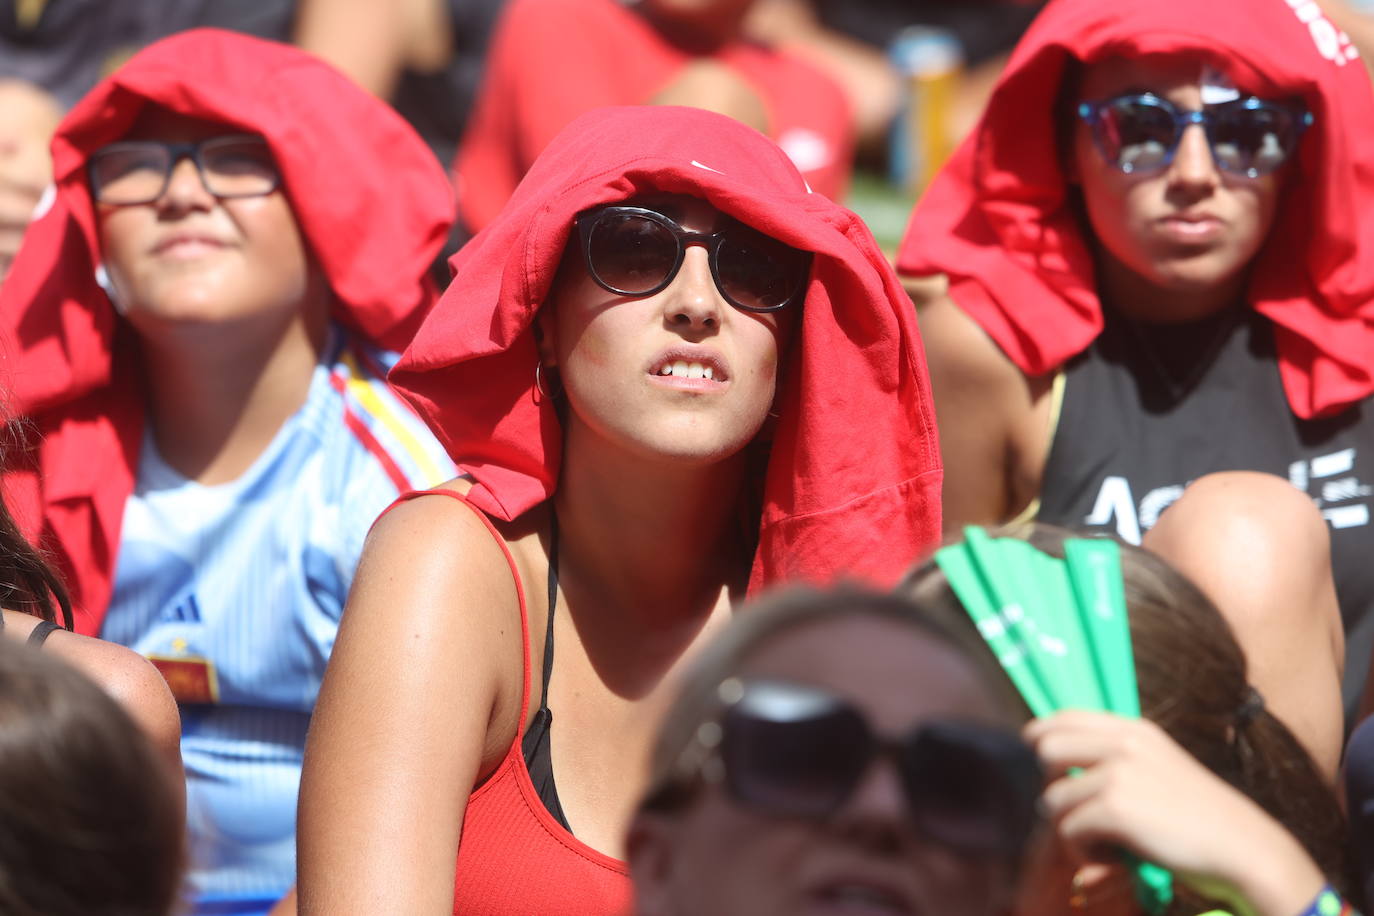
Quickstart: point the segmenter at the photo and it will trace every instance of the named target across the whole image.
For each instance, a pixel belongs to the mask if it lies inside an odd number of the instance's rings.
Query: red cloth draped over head
[[[124,505],[133,486],[144,413],[131,335],[95,278],[100,256],[95,210],[86,179],[85,162],[95,150],[122,137],[148,103],[265,137],[277,161],[294,215],[333,292],[333,316],[365,339],[399,351],[436,297],[426,272],[446,237],[455,204],[441,164],[398,115],[325,63],[289,46],[208,28],[180,34],[146,48],[84,97],[63,120],[52,144],[55,190],[50,207],[32,223],[0,295],[0,387],[11,414],[31,418],[42,437],[30,468],[14,467],[6,476],[6,497],[22,528],[54,552],[74,591],[78,631],[97,632],[110,594]]]
[[[1057,144],[1060,90],[1067,61],[1194,51],[1219,67],[1244,91],[1275,99],[1300,97],[1314,118],[1288,171],[1274,226],[1251,274],[1248,301],[1274,323],[1282,378],[1293,413],[1305,418],[1334,413],[1374,391],[1374,100],[1364,65],[1346,38],[1307,0],[1052,0],[1017,47],[977,128],[927,191],[914,213],[899,254],[898,269],[912,275],[947,273],[953,299],[975,319],[1018,367],[1031,376],[1050,372],[1087,347],[1103,327],[1091,252],[1075,207],[1070,206]]]
[[[454,257],[452,282],[391,375],[391,381],[418,408],[457,463],[477,480],[469,499],[488,514],[511,520],[550,496],[558,479],[562,434],[555,407],[535,391],[534,374],[538,353],[532,324],[550,288],[578,211],[650,192],[691,194],[780,241],[816,254],[798,331],[783,358],[777,423],[763,486],[760,536],[750,590],[779,581],[823,582],[846,575],[888,584],[939,542],[941,468],[925,363],[911,303],[864,224],[851,212],[806,188],[800,174],[779,148],[758,133],[725,117],[695,109],[651,106],[598,109],[575,120],[546,148],[499,217]]]

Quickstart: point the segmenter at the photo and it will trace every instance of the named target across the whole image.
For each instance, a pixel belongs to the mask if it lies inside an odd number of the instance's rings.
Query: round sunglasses
[[[720,715],[697,729],[694,741],[679,761],[679,775],[695,774],[705,782],[721,783],[735,803],[774,817],[827,819],[845,804],[880,757],[895,763],[915,827],[925,836],[967,855],[1017,856],[1023,849],[1038,818],[1037,802],[1042,783],[1040,766],[1034,752],[1013,732],[970,722],[937,720],[925,722],[904,736],[883,736],[874,731],[864,715],[849,702],[823,689],[788,682],[727,680],[719,687]],[[657,803],[671,804],[671,785],[658,798]]]
[[[623,296],[646,298],[669,287],[682,265],[688,244],[701,244],[707,248],[710,271],[719,292],[733,307],[752,312],[772,312],[802,301],[812,256],[725,216],[725,226],[712,233],[689,231],[667,216],[649,208],[630,206],[608,206],[580,213],[576,220],[586,267],[593,280],[605,290]]]
[[[1126,174],[1149,173],[1167,168],[1172,162],[1185,130],[1194,123],[1203,127],[1214,162],[1224,173],[1252,179],[1273,173],[1291,157],[1305,129],[1312,123],[1312,115],[1300,107],[1248,97],[1206,106],[1201,110],[1185,110],[1152,93],[1122,95],[1104,100],[1080,102],[1077,115],[1089,126],[1095,145],[1106,162]]]

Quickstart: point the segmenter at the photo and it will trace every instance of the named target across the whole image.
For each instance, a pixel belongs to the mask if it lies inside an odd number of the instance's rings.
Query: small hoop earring
[[[563,393],[561,382],[558,386],[556,391],[552,394],[545,388],[542,373],[542,362],[537,362],[535,370],[535,387],[539,394],[545,399],[551,401],[555,401],[562,397]]]

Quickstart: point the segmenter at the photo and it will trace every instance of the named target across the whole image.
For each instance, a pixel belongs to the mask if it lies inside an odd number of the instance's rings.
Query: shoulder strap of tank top
[[[51,633],[61,628],[50,621],[44,620],[40,620],[30,633],[26,643],[29,647],[37,649],[41,647]]]
[[[556,512],[551,509],[550,538],[548,557],[549,563],[547,582],[548,595],[547,604],[548,610],[542,670],[541,696],[538,709],[547,708],[548,689],[554,660],[554,621],[558,589],[558,568],[559,534]]]
[[[519,747],[528,711],[531,689],[531,644],[526,597],[518,568],[509,547],[486,514],[466,500],[462,494],[448,489],[436,488],[427,490],[411,491],[403,493],[380,514],[384,515],[403,502],[423,496],[442,495],[457,500],[474,513],[485,526],[504,555],[515,585],[520,617],[522,652],[522,686],[520,710],[514,746]]]

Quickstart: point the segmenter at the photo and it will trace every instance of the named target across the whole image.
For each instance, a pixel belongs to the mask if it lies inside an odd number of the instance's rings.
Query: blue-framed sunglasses
[[[1204,106],[1203,110],[1184,110],[1155,94],[1127,94],[1104,100],[1080,102],[1077,114],[1090,127],[1094,142],[1106,162],[1126,174],[1149,173],[1167,168],[1172,162],[1185,130],[1194,123],[1203,127],[1216,167],[1231,175],[1254,179],[1273,173],[1289,159],[1313,116],[1300,106],[1268,101],[1252,96]]]

